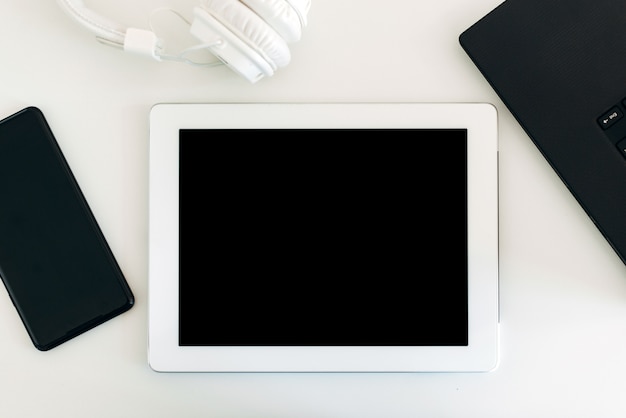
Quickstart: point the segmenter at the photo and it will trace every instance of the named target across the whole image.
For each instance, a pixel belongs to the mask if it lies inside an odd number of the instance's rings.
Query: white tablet
[[[498,201],[497,113],[490,104],[342,103],[156,104],[150,113],[149,226],[149,365],[160,372],[475,372],[492,370],[498,362]]]

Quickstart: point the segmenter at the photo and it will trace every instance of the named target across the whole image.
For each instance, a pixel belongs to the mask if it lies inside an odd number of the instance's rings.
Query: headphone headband
[[[58,4],[72,17],[79,23],[95,34],[95,36],[115,45],[123,46],[125,35],[127,28],[122,26],[117,23],[97,14],[85,6],[82,0],[57,0]]]
[[[290,55],[286,43],[299,39],[300,29],[306,25],[306,15],[310,7],[310,0],[203,0],[202,7],[194,7],[194,20],[190,27],[191,33],[202,43],[189,49],[206,49],[214,55],[222,62],[253,83],[264,77],[273,75],[275,69],[289,62]],[[75,20],[94,34],[100,42],[121,48],[128,52],[149,56],[157,60],[166,59],[175,59],[190,62],[183,57],[187,50],[174,57],[163,54],[161,42],[153,31],[143,29],[126,27],[94,12],[86,6],[82,0],[57,0],[58,4]],[[277,26],[262,18],[263,14],[277,15],[278,20],[283,15],[293,16],[294,12],[300,24],[294,33],[289,33],[287,41],[278,33],[288,26],[293,27],[293,23],[280,22]],[[212,7],[228,12],[231,22],[225,22]],[[238,21],[245,21],[245,27],[237,27]],[[251,19],[260,23],[250,24]],[[240,16],[249,13],[253,15]],[[281,59],[271,59],[277,56]]]

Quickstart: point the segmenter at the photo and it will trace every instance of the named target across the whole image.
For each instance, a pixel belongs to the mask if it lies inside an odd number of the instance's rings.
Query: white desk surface
[[[137,298],[134,309],[45,354],[34,349],[5,291],[0,292],[0,416],[10,418],[33,417],[151,417],[510,417],[623,417],[626,411],[626,269],[459,46],[458,34],[499,4],[500,0],[314,0],[303,39],[292,47],[292,64],[253,86],[224,67],[209,69],[174,63],[157,63],[104,46],[66,16],[53,0],[13,1],[3,2],[0,18],[1,81],[0,118],[31,105],[42,108]],[[218,102],[360,101],[491,102],[498,108],[500,125],[501,359],[499,369],[487,374],[158,374],[147,365],[147,202],[148,112],[156,102]],[[194,0],[85,1],[91,8],[121,22],[145,28],[150,10],[167,4],[188,15]]]

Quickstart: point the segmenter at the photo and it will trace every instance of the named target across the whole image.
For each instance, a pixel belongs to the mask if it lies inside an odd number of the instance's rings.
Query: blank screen
[[[467,262],[467,130],[353,130],[230,130],[180,130],[180,267],[179,344],[185,346],[212,345],[377,346],[459,346],[468,345]]]

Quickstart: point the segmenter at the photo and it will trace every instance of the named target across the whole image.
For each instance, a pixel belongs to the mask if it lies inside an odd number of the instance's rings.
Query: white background
[[[43,110],[137,298],[134,309],[44,354],[33,347],[5,291],[0,291],[0,416],[9,418],[32,417],[493,417],[623,417],[626,412],[626,269],[459,46],[458,34],[499,4],[499,0],[314,0],[302,41],[292,45],[292,63],[272,77],[252,85],[225,68],[199,68],[177,63],[157,63],[101,45],[50,0],[6,0],[0,7],[0,118],[30,105]],[[160,102],[237,102],[337,101],[491,102],[498,108],[500,124],[500,243],[501,361],[498,370],[484,374],[158,374],[147,365],[147,198],[148,116],[151,105]],[[150,11],[161,6],[173,7],[189,16],[193,0],[85,1],[93,9],[123,23],[146,28]],[[446,149],[438,155],[415,155],[416,164],[445,161]]]

